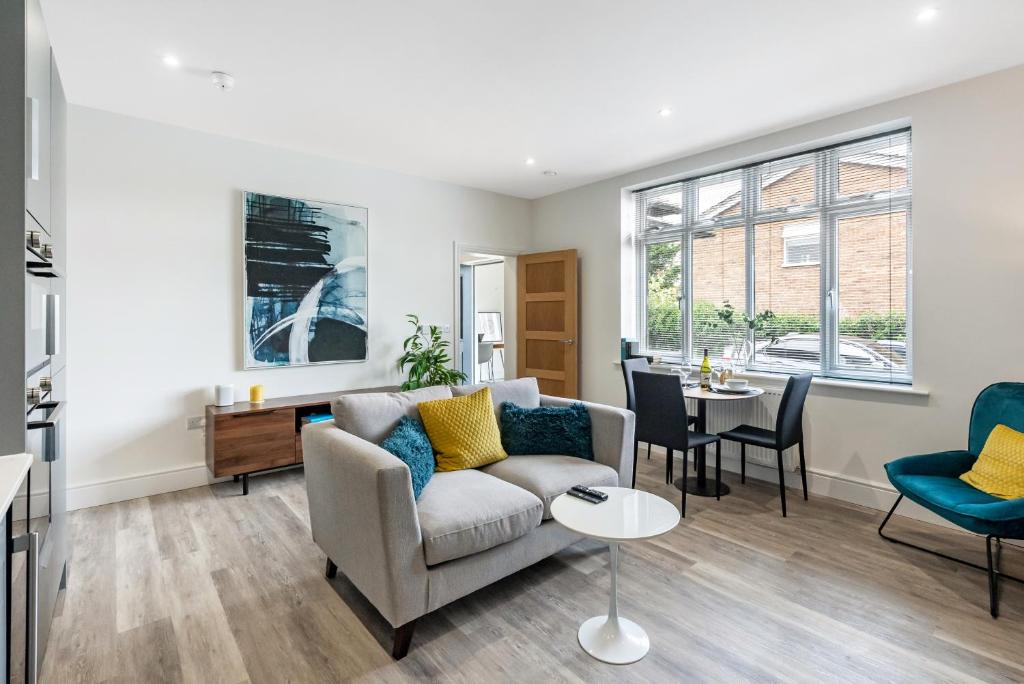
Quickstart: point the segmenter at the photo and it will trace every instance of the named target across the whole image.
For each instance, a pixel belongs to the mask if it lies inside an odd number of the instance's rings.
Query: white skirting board
[[[80,484],[69,485],[67,497],[68,510],[75,510],[186,489],[222,481],[227,478],[213,478],[204,462],[196,465],[185,466],[173,469],[126,477]]]

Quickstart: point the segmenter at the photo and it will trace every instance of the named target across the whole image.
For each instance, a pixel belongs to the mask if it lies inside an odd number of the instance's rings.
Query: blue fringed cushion
[[[385,439],[381,442],[380,446],[407,464],[411,473],[414,496],[417,500],[435,470],[435,458],[433,448],[421,422],[415,418],[404,416],[400,420],[398,424]]]
[[[511,402],[503,402],[501,413],[501,436],[504,449],[510,455],[567,455],[593,460],[591,421],[588,411],[582,403],[576,402],[566,407],[555,407],[523,408]]]

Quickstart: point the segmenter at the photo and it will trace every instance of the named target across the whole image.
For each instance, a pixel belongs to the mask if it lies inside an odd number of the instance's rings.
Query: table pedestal
[[[643,628],[630,620],[618,617],[617,604],[617,587],[618,543],[609,543],[610,554],[611,586],[608,614],[591,618],[582,624],[578,633],[578,640],[583,649],[593,657],[604,662],[615,664],[628,664],[638,661],[646,655],[650,647],[649,638]]]
[[[687,493],[704,497],[724,496],[730,493],[730,488],[723,482],[720,487],[720,491],[716,490],[714,474],[709,480],[707,470],[706,460],[707,445],[694,448],[696,465],[696,476],[687,480]],[[706,399],[697,399],[698,408],[697,421],[695,428],[697,432],[706,432],[707,427],[707,412]],[[674,481],[675,488],[682,490],[683,486],[683,478],[679,478]],[[687,460],[684,456],[682,467],[687,468]],[[716,449],[721,448],[719,443]]]

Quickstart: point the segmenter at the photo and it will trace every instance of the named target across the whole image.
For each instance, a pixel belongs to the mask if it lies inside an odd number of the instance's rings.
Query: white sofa
[[[345,395],[333,403],[334,421],[304,426],[302,436],[311,525],[314,540],[327,555],[327,576],[332,578],[339,568],[394,628],[393,656],[400,659],[407,653],[415,622],[419,617],[532,564],[581,539],[551,519],[550,502],[573,485],[629,485],[632,471],[634,418],[632,412],[609,406],[585,403],[592,422],[594,461],[558,455],[513,456],[484,468],[434,474],[418,500],[414,499],[410,473],[404,462],[377,446],[404,415],[418,415],[416,406],[420,401],[469,394],[479,386],[431,387],[402,393]],[[535,378],[489,384],[497,411],[504,400],[528,407],[569,405],[570,400],[540,395]]]

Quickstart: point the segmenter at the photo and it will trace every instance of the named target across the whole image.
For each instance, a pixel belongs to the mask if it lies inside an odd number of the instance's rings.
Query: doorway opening
[[[515,256],[476,250],[471,251],[460,249],[457,254],[458,278],[457,307],[457,348],[455,352],[456,362],[471,384],[495,382],[514,377],[515,356],[514,352],[515,334]]]

